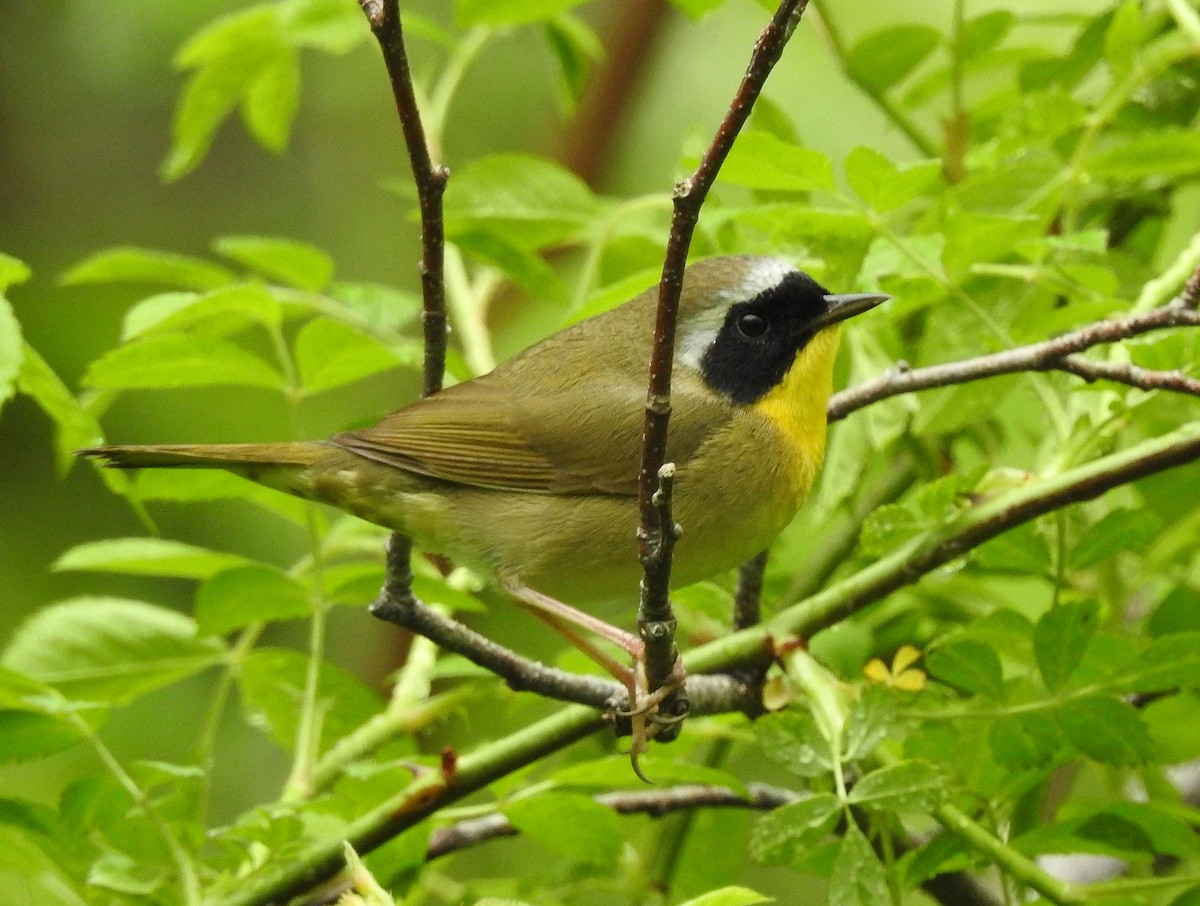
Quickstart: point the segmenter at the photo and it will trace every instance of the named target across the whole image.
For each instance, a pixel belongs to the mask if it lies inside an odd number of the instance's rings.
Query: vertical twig
[[[761,618],[761,598],[765,570],[769,551],[764,551],[753,558],[747,561],[739,568],[734,600],[732,626],[735,631],[751,627],[758,624]]]
[[[677,319],[685,265],[690,243],[704,201],[743,124],[748,118],[768,76],[779,59],[809,0],[784,0],[756,42],[747,71],[713,140],[694,173],[676,185],[673,197],[674,210],[660,282],[650,364],[639,479],[639,553],[645,570],[639,613],[639,634],[646,640],[647,682],[652,693],[668,681],[674,661],[674,620],[668,597],[670,566],[661,511],[664,496],[669,507],[669,485],[660,489],[660,471],[666,459],[667,432],[671,407],[670,394]],[[668,665],[664,673],[649,669],[650,664]]]

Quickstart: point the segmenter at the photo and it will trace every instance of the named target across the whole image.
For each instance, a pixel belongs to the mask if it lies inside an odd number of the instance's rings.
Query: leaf
[[[0,740],[4,741],[0,748],[0,763],[11,764],[41,759],[74,746],[82,738],[79,730],[61,719],[48,715],[22,710],[10,710],[0,709]]]
[[[0,878],[5,879],[6,889],[17,898],[12,901],[45,906],[85,906],[85,900],[75,892],[76,887],[57,855],[38,840],[14,827],[0,823]]]
[[[201,335],[170,334],[143,338],[112,350],[91,364],[83,379],[85,384],[103,389],[156,389],[218,385],[253,386],[283,390],[284,377],[257,355],[231,342]]]
[[[762,816],[753,827],[749,843],[750,853],[756,861],[771,865],[792,865],[831,833],[842,813],[842,806],[835,795],[825,792],[818,792],[796,802],[787,803]]]
[[[902,25],[888,28],[875,32],[858,41],[848,52],[845,59],[846,71],[854,81],[859,82],[869,91],[883,93],[893,88],[907,77],[942,41],[942,35],[936,30],[926,26]]]
[[[1147,727],[1134,707],[1115,698],[1094,696],[1065,703],[1056,710],[1055,717],[1066,736],[1083,754],[1099,762],[1121,766],[1145,763],[1153,756],[1151,741]]]
[[[131,537],[87,542],[73,547],[59,557],[51,567],[56,571],[88,571],[196,579],[206,578],[218,571],[249,562],[244,557],[164,539]]]
[[[832,191],[834,187],[832,166],[827,156],[818,151],[789,143],[769,133],[751,131],[744,133],[738,138],[720,171],[719,179],[727,183],[753,189],[792,192],[804,192],[820,189]]]
[[[103,434],[94,416],[85,409],[40,355],[26,343],[18,382],[20,390],[29,395],[56,425],[56,464],[61,475],[65,473],[75,461],[73,451],[98,442]]]
[[[1079,540],[1071,554],[1071,565],[1078,569],[1087,568],[1108,558],[1118,551],[1135,551],[1154,539],[1162,529],[1162,521],[1152,512],[1146,509],[1118,509],[1107,514],[1098,522],[1091,526]]]
[[[1144,649],[1127,663],[1113,680],[1121,685],[1122,691],[1148,693],[1164,691],[1178,686],[1193,687],[1197,685],[1200,674],[1200,631],[1174,633],[1156,638]]]
[[[190,292],[171,292],[148,297],[127,310],[122,327],[122,342],[128,342],[144,334],[176,331],[193,331],[218,336],[233,332],[249,324],[258,323],[270,329],[277,327],[282,319],[281,305],[265,286],[254,283],[234,284],[201,294]]]
[[[598,206],[594,197],[584,182],[559,165],[543,158],[518,154],[501,154],[475,160],[461,169],[449,183],[445,197],[445,223],[447,236],[452,239],[475,232],[489,232],[522,249],[531,250],[568,241],[590,227]]]
[[[379,341],[353,328],[327,318],[316,318],[305,325],[298,334],[295,343],[295,357],[305,393],[317,393],[338,387],[395,367],[401,363],[399,357]]]
[[[32,274],[31,269],[22,261],[12,256],[0,252],[0,293],[5,293],[11,287],[26,282]]]
[[[141,500],[169,501],[178,503],[227,499],[245,500],[263,508],[299,526],[306,525],[309,505],[299,499],[221,470],[185,470],[152,469],[139,471],[133,485],[136,497]]]
[[[547,44],[557,64],[556,94],[561,108],[568,112],[573,111],[587,89],[593,64],[604,57],[604,47],[597,34],[580,19],[572,15],[561,15],[546,22],[543,27]]]
[[[1104,46],[1104,57],[1114,80],[1119,81],[1125,79],[1131,71],[1142,39],[1142,28],[1140,6],[1137,0],[1124,0],[1116,9],[1105,35]]]
[[[1172,588],[1154,610],[1150,617],[1148,627],[1150,636],[1154,637],[1192,630],[1197,624],[1197,614],[1200,614],[1200,591],[1183,585]]]
[[[884,504],[873,510],[863,523],[859,541],[863,553],[869,556],[879,556],[890,552],[931,527],[929,521],[921,517],[908,506],[901,504]]]
[[[959,34],[959,52],[965,62],[977,60],[995,48],[1007,35],[1016,21],[1016,16],[1008,10],[996,10],[964,21]]]
[[[250,624],[306,617],[312,613],[311,595],[306,587],[277,568],[261,564],[238,565],[212,575],[197,591],[195,611],[198,632],[203,635],[221,635]]]
[[[945,798],[946,782],[942,772],[931,762],[914,760],[878,768],[859,779],[850,791],[848,799],[850,803],[868,808],[897,811],[930,811]]]
[[[1091,601],[1061,603],[1047,611],[1036,624],[1033,635],[1034,652],[1044,683],[1049,691],[1054,692],[1061,689],[1082,658],[1089,642],[1098,627],[1099,619],[1098,605]]]
[[[299,56],[293,48],[281,45],[247,82],[242,107],[243,119],[249,132],[264,148],[278,153],[286,149],[292,124],[299,104],[300,86]]]
[[[1200,133],[1193,131],[1164,131],[1145,134],[1098,154],[1088,163],[1087,168],[1093,177],[1119,182],[1132,181],[1149,178],[1167,179],[1190,174],[1200,169]]]
[[[1039,712],[1002,715],[994,722],[989,730],[988,739],[993,758],[1001,765],[1014,770],[1020,770],[1045,767],[1051,764],[1062,748],[1064,738],[1051,718]]]
[[[18,322],[9,302],[0,295],[0,408],[15,394],[18,375],[22,367],[25,347]]]
[[[22,623],[0,659],[3,665],[57,688],[68,699],[120,705],[220,662],[226,647],[216,639],[197,639],[195,623],[184,615],[139,601],[102,597],[69,599],[41,610]]]
[[[308,658],[290,650],[259,646],[243,662],[238,677],[248,721],[267,731],[275,742],[288,751],[294,750],[308,668]],[[329,662],[323,662],[321,666],[318,705],[321,721],[321,752],[381,711],[382,700],[357,677]]]
[[[1025,574],[1037,576],[1047,574],[1050,567],[1050,550],[1045,538],[1038,530],[1035,522],[1025,522],[976,548],[973,554],[973,561],[979,568],[1006,573]]]
[[[895,696],[885,688],[877,686],[868,686],[862,689],[847,718],[844,735],[844,756],[847,761],[869,757],[882,740],[895,729],[897,705]]]
[[[981,642],[968,639],[941,645],[926,652],[925,662],[928,672],[940,680],[965,692],[999,698],[1003,696],[1003,678],[1000,660],[994,649]]]
[[[870,844],[856,825],[852,821],[848,826],[834,862],[827,902],[829,906],[877,906],[890,901],[890,894],[884,869]]]
[[[623,846],[624,836],[620,820],[615,812],[582,793],[555,792],[511,801],[503,806],[502,811],[512,824],[522,833],[555,853],[572,861],[597,868],[610,870],[615,867]]]
[[[255,271],[293,287],[315,291],[323,290],[329,285],[334,273],[334,262],[324,251],[308,243],[282,238],[254,236],[228,236],[215,239],[214,249],[220,254],[234,260]]]
[[[881,212],[891,211],[927,192],[941,181],[941,168],[937,161],[925,161],[900,168],[872,148],[860,145],[854,148],[845,159],[846,178],[852,189],[872,208]]]
[[[639,759],[639,765],[644,773],[657,784],[666,785],[699,784],[724,787],[739,795],[747,795],[745,786],[736,775],[713,767],[649,755]],[[623,789],[628,787],[630,780],[629,758],[623,756],[610,756],[564,766],[550,775],[557,785],[589,789]]]
[[[812,715],[806,711],[788,710],[765,715],[754,723],[755,736],[765,755],[772,761],[802,776],[815,777],[825,775],[832,767],[831,752]]]
[[[72,268],[63,276],[62,281],[69,285],[100,283],[132,283],[161,284],[199,291],[211,290],[232,283],[235,276],[223,268],[202,259],[156,250],[133,247],[118,247],[101,252],[89,257]]]
[[[1154,761],[1165,764],[1176,764],[1200,758],[1200,696],[1195,693],[1181,693],[1156,699],[1144,707],[1141,712],[1153,743]]]
[[[678,906],[754,906],[758,904],[776,902],[773,898],[762,895],[748,888],[736,886],[727,886],[682,902]]]
[[[585,0],[460,0],[457,4],[457,17],[459,25],[466,27],[477,25],[513,25],[528,24],[548,19],[582,4]]]

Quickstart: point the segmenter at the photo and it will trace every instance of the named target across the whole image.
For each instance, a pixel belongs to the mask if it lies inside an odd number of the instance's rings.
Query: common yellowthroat
[[[530,347],[484,376],[457,385],[395,411],[370,429],[340,433],[325,441],[196,445],[103,446],[79,451],[115,467],[192,467],[225,469],[284,492],[334,505],[374,523],[403,532],[425,547],[497,579],[505,586],[527,588],[577,605],[635,596],[640,571],[635,544],[637,481],[656,290],[651,289],[609,312],[575,324]],[[807,275],[775,257],[730,256],[694,263],[685,271],[679,316],[667,458],[678,465],[673,510],[685,533],[675,552],[673,586],[686,585],[732,568],[765,549],[793,516],[812,483],[824,453],[828,401],[841,322],[889,298],[880,294],[832,295]]]

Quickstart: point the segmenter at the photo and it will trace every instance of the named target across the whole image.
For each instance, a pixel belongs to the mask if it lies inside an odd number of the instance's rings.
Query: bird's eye
[[[750,313],[743,313],[737,317],[736,326],[739,333],[749,339],[757,339],[763,337],[767,332],[769,326],[767,320],[758,314]]]

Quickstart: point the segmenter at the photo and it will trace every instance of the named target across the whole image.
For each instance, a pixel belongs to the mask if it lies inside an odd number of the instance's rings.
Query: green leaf
[[[1181,585],[1171,589],[1150,616],[1148,627],[1150,636],[1154,637],[1192,630],[1197,624],[1197,614],[1200,614],[1200,590]]]
[[[31,276],[31,270],[22,260],[0,252],[0,293],[4,293],[12,286],[26,282]]]
[[[242,663],[238,678],[248,720],[267,731],[280,746],[289,751],[294,749],[308,668],[308,658],[290,650],[259,646]],[[382,707],[382,700],[357,677],[329,662],[321,664],[318,704],[321,720],[322,751],[378,713]]]
[[[1055,715],[1059,725],[1070,741],[1085,755],[1099,762],[1121,766],[1145,763],[1153,756],[1152,744],[1147,727],[1135,708],[1123,701],[1108,697],[1094,696],[1065,703],[1056,710]]]
[[[15,394],[18,375],[22,369],[25,345],[21,336],[20,326],[8,301],[0,295],[0,408]]]
[[[1166,696],[1152,701],[1141,710],[1142,717],[1146,724],[1153,744],[1154,761],[1165,764],[1175,764],[1200,758],[1200,696],[1195,693],[1183,693]]]
[[[204,579],[222,570],[247,563],[247,559],[239,555],[215,551],[179,542],[157,538],[130,537],[87,542],[73,547],[58,558],[51,567],[56,571],[70,571],[74,570],[196,579]]]
[[[448,238],[455,240],[460,236],[476,232],[490,232],[523,249],[532,250],[570,240],[589,228],[599,205],[584,182],[556,163],[530,155],[501,154],[475,160],[458,171],[449,183],[445,197],[445,225]]]
[[[567,293],[558,275],[536,250],[528,249],[509,241],[506,237],[492,231],[472,231],[458,234],[455,238],[455,244],[474,258],[497,268],[535,298],[548,302],[561,302],[566,300]]]
[[[1135,58],[1140,46],[1142,37],[1142,27],[1140,5],[1136,0],[1124,0],[1116,9],[1105,35],[1104,48],[1104,56],[1114,80],[1119,81],[1125,79],[1132,70]]]
[[[1053,720],[1039,712],[1002,715],[990,726],[988,739],[993,758],[1001,765],[1016,770],[1047,767],[1052,762],[1061,750],[1064,740]]]
[[[387,347],[373,338],[353,328],[327,318],[316,318],[305,325],[298,334],[295,343],[295,355],[302,385],[306,393],[316,393],[352,383],[363,378],[395,367],[401,363],[399,357]]]
[[[1108,558],[1118,551],[1135,551],[1155,538],[1162,529],[1162,521],[1148,509],[1118,509],[1107,514],[1098,522],[1091,526],[1080,539],[1071,554],[1071,565],[1077,569],[1087,568]]]
[[[995,48],[1007,35],[1017,20],[1015,15],[1007,10],[996,10],[964,21],[959,36],[959,52],[965,62],[977,60]]]
[[[1028,521],[977,547],[973,553],[974,563],[980,568],[999,572],[1034,575],[1046,575],[1050,567],[1050,550],[1045,538],[1039,532],[1035,523]]]
[[[253,283],[229,285],[207,293],[173,292],[152,296],[136,304],[126,312],[122,329],[122,342],[128,342],[144,334],[189,331],[217,336],[235,332],[248,324],[259,323],[271,329],[280,324],[282,316],[280,303],[266,287]]]
[[[42,842],[14,827],[0,823],[0,879],[8,890],[20,899],[13,901],[44,906],[85,906],[85,902],[96,902],[92,898],[87,901],[75,892],[76,885],[67,873],[67,869],[53,851],[48,852]]]
[[[83,379],[85,384],[103,389],[155,389],[217,385],[236,385],[283,389],[285,382],[283,376],[258,356],[231,342],[211,337],[187,334],[171,334],[144,338],[112,350],[91,364]]]
[[[681,10],[693,20],[697,21],[723,4],[726,0],[671,0],[672,4]]]
[[[792,865],[831,833],[842,813],[842,805],[833,793],[819,792],[798,801],[786,804],[766,814],[755,823],[749,841],[750,853],[756,861],[772,865]]]
[[[624,834],[620,820],[613,811],[584,794],[555,792],[512,801],[504,805],[502,811],[512,824],[522,833],[560,856],[594,868],[611,870],[615,867],[624,843]]]
[[[877,906],[890,901],[890,894],[884,869],[870,844],[857,826],[851,822],[848,826],[834,863],[827,900],[828,906]]]
[[[682,902],[678,906],[754,906],[758,904],[775,902],[773,898],[762,895],[748,888],[733,886],[727,886]]]
[[[293,287],[315,291],[323,290],[329,285],[334,273],[334,262],[324,251],[310,244],[294,240],[272,237],[248,236],[228,236],[219,238],[214,243],[214,249],[223,256],[230,258],[257,272]]]
[[[1047,611],[1036,624],[1033,635],[1034,652],[1044,683],[1049,691],[1054,692],[1062,688],[1071,674],[1081,661],[1088,644],[1099,624],[1099,610],[1095,603],[1090,601],[1060,603]]]
[[[75,460],[73,451],[100,441],[103,434],[94,416],[85,409],[39,354],[26,343],[18,382],[19,389],[33,398],[56,426],[56,463],[60,474],[65,474]]]
[[[1122,691],[1148,693],[1168,690],[1178,686],[1195,687],[1200,681],[1200,631],[1174,633],[1156,638],[1134,658],[1129,661],[1113,680],[1121,685]],[[1192,625],[1196,625],[1194,614]]]
[[[225,646],[216,639],[197,639],[195,622],[184,615],[138,601],[89,596],[62,602],[40,610],[19,627],[0,660],[4,665],[56,688],[68,699],[120,705],[218,663],[224,656]]]
[[[869,757],[880,743],[895,729],[897,708],[896,695],[889,689],[876,685],[868,685],[862,689],[847,718],[844,733],[844,756],[847,761]]]
[[[250,624],[305,617],[312,613],[311,595],[306,587],[277,568],[262,564],[239,565],[212,575],[196,592],[195,615],[198,632],[203,635],[221,635]]]
[[[160,284],[201,291],[211,290],[232,283],[235,276],[223,268],[202,259],[156,250],[133,247],[119,247],[97,253],[81,262],[67,272],[61,280],[68,285],[100,283],[135,283]]]
[[[864,521],[860,535],[860,545],[864,554],[871,556],[879,556],[890,552],[931,527],[929,521],[915,513],[908,505],[898,504],[884,504],[875,509]]]
[[[138,472],[133,485],[136,497],[141,500],[171,501],[177,503],[231,499],[251,502],[299,526],[307,525],[309,505],[299,499],[222,470],[185,470],[151,469]]]
[[[727,183],[753,189],[790,192],[805,192],[820,189],[832,192],[834,185],[832,165],[827,156],[818,151],[789,143],[769,133],[751,131],[744,133],[738,138],[720,171],[719,179]]]
[[[868,35],[856,43],[846,55],[845,66],[850,77],[870,91],[884,93],[905,79],[942,41],[942,35],[936,30],[926,26],[902,25],[884,29]]]
[[[249,132],[264,148],[278,153],[286,149],[292,124],[299,104],[300,90],[300,75],[299,56],[293,48],[281,45],[267,62],[247,81],[242,108],[243,119]]]
[[[802,776],[815,777],[825,775],[832,767],[831,752],[812,715],[806,711],[787,710],[766,715],[755,722],[753,728],[758,742],[766,756],[772,761]]]
[[[1145,134],[1098,154],[1090,160],[1087,168],[1093,177],[1121,182],[1152,178],[1168,179],[1200,171],[1200,133],[1193,131],[1160,131]]]
[[[846,178],[852,189],[872,208],[881,212],[891,211],[926,193],[941,181],[941,169],[938,161],[925,161],[900,168],[872,148],[860,145],[853,149],[845,159]]]
[[[994,649],[982,642],[967,639],[944,644],[926,652],[925,663],[929,672],[938,679],[965,692],[999,698],[1003,696],[1003,678],[1000,660]]]
[[[457,17],[459,25],[466,27],[477,25],[515,25],[528,24],[552,18],[574,7],[582,4],[585,0],[457,0]]]
[[[74,746],[82,738],[79,730],[59,718],[23,710],[0,710],[0,763],[11,764],[41,759]]]
[[[557,94],[561,108],[566,111],[573,111],[587,89],[593,63],[604,58],[604,46],[594,31],[580,19],[572,15],[561,15],[546,22],[543,26],[547,44],[557,63]]]
[[[668,785],[699,784],[724,787],[739,795],[746,795],[745,786],[736,775],[719,769],[669,758],[648,755],[639,759],[640,769],[657,784]],[[625,756],[610,756],[564,766],[550,775],[557,785],[588,789],[623,789],[628,787],[631,777],[629,759]]]
[[[935,764],[925,761],[906,761],[897,764],[879,768],[860,778],[850,791],[849,802],[867,808],[906,812],[931,810],[945,798],[946,788],[945,777]]]

